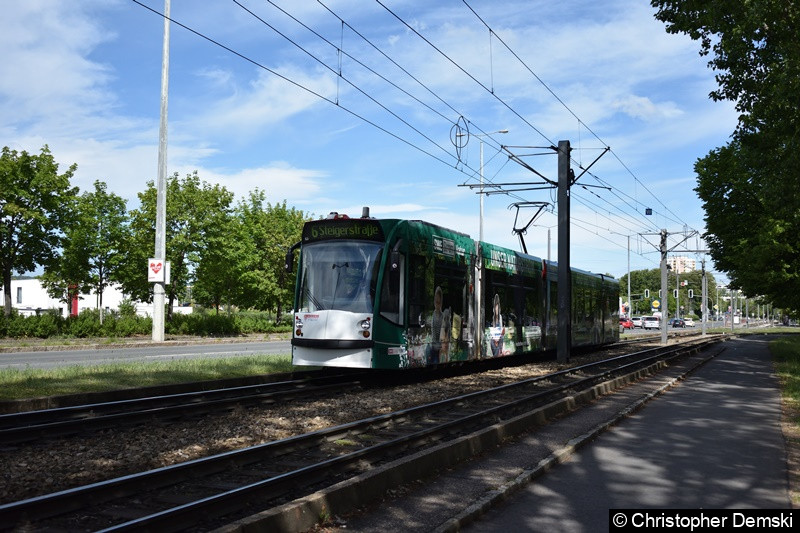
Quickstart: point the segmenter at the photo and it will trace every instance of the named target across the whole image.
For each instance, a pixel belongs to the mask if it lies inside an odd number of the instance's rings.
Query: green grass
[[[800,407],[800,336],[794,335],[779,338],[770,342],[769,347],[776,363],[776,371],[781,382],[782,393],[786,401],[793,405],[796,409]],[[800,424],[800,419],[794,421]]]
[[[0,369],[0,400],[7,400],[113,390],[248,376],[292,371],[291,357],[267,355],[223,359],[177,360],[165,362],[128,363],[87,366],[71,366],[52,369]]]

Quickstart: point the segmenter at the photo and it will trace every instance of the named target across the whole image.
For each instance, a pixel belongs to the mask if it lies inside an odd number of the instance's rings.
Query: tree
[[[51,265],[58,257],[63,235],[71,220],[78,188],[71,186],[70,181],[77,167],[74,163],[66,172],[58,175],[58,166],[46,144],[38,155],[31,155],[24,151],[20,152],[4,147],[0,159],[0,270],[2,274],[5,299],[3,312],[9,317],[12,308],[11,295],[11,277],[13,272],[21,273],[33,271],[38,267]]]
[[[740,288],[747,294],[768,296],[777,306],[795,310],[800,309],[800,192],[797,170],[800,166],[800,41],[800,4],[783,0],[753,0],[746,2],[729,2],[725,0],[653,0],[652,5],[658,8],[656,18],[667,23],[667,32],[687,34],[701,43],[701,55],[713,54],[708,65],[719,73],[715,76],[720,87],[711,93],[711,99],[734,101],[740,114],[738,125],[729,145],[712,151],[694,165],[698,180],[697,192],[703,203],[707,228],[705,236],[717,266],[728,273],[733,288]]]
[[[176,173],[166,181],[166,260],[171,261],[171,281],[168,287],[169,319],[175,300],[186,298],[189,287],[194,280],[194,269],[211,242],[223,231],[225,219],[229,213],[233,195],[224,187],[201,182],[196,171],[181,180]],[[157,191],[153,181],[149,181],[145,192],[138,194],[141,204],[139,208],[131,211],[131,234],[128,246],[129,260],[119,273],[124,292],[141,301],[152,302],[152,289],[145,274],[147,258],[152,256],[155,238],[156,201]]]
[[[226,305],[229,307],[240,304],[244,289],[242,283],[242,278],[246,264],[244,257],[249,237],[244,230],[241,220],[237,216],[227,215],[220,219],[220,230],[209,236],[207,246],[202,252],[195,273],[195,279],[192,291],[192,299],[198,303],[215,308],[218,314],[220,306]]]
[[[295,282],[294,273],[286,273],[284,267],[285,255],[289,248],[301,239],[303,225],[309,218],[302,211],[287,207],[286,201],[273,205],[265,201],[265,192],[255,189],[246,200],[239,203],[237,211],[247,236],[246,248],[242,256],[245,262],[242,277],[243,290],[241,302],[243,306],[263,310],[275,310],[277,323],[284,309],[291,308]]]
[[[63,252],[59,261],[42,276],[42,282],[52,297],[66,297],[67,301],[71,292],[85,293],[94,290],[98,297],[97,304],[100,311],[100,321],[103,322],[103,294],[106,287],[112,282],[117,281],[117,273],[126,260],[124,246],[126,240],[128,225],[128,218],[125,201],[120,197],[107,191],[107,185],[100,181],[94,181],[95,192],[86,192],[77,198],[74,222],[65,232]]]

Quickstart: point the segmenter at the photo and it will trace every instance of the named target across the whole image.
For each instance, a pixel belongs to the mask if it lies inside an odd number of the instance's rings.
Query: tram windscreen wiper
[[[314,304],[315,308],[315,310],[324,310],[324,308],[314,296],[308,287],[303,287],[303,291],[304,291],[308,299]]]

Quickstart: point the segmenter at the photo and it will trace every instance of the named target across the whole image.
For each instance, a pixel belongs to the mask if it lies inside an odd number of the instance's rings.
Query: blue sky
[[[715,88],[714,75],[690,38],[667,34],[647,1],[586,1],[392,0],[275,0],[171,0],[171,18],[231,49],[227,50],[179,26],[171,25],[168,172],[183,175],[197,170],[202,180],[223,185],[240,197],[259,187],[273,203],[284,201],[317,217],[335,211],[356,215],[367,205],[373,216],[422,219],[478,236],[478,196],[467,186],[479,181],[480,139],[484,139],[484,175],[487,183],[533,182],[540,179],[507,156],[500,143],[548,178],[557,179],[556,157],[546,147],[563,139],[572,142],[573,169],[592,162],[606,145],[611,148],[572,191],[572,266],[619,276],[627,272],[628,235],[631,243],[631,269],[657,267],[656,236],[640,236],[666,227],[674,244],[686,227],[702,231],[704,214],[695,193],[694,161],[728,140],[738,118],[731,103],[712,102],[707,94]],[[78,163],[74,184],[87,191],[98,178],[135,208],[138,193],[156,178],[163,18],[130,0],[33,1],[5,3],[0,25],[0,117],[0,144],[35,153],[46,143],[63,168]],[[520,201],[555,202],[554,191],[539,190],[485,197],[484,233],[487,241],[519,249],[511,204]],[[555,210],[541,216],[525,237],[530,254],[547,256],[547,227],[551,227],[551,258],[558,257]],[[469,126],[470,139],[459,152],[451,142],[451,130],[461,117]],[[164,0],[140,0],[161,13]],[[686,244],[692,249],[704,246],[694,237]],[[278,10],[276,4],[314,32]],[[476,136],[504,129],[509,133]]]

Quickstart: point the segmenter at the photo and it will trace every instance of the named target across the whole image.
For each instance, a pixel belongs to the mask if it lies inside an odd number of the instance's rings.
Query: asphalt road
[[[287,355],[291,353],[290,341],[276,341],[175,345],[177,344],[166,344],[149,346],[135,346],[81,349],[16,352],[0,353],[0,368],[38,368],[42,369],[73,365],[90,365],[155,361],[166,361],[174,359],[219,358],[259,355]]]

